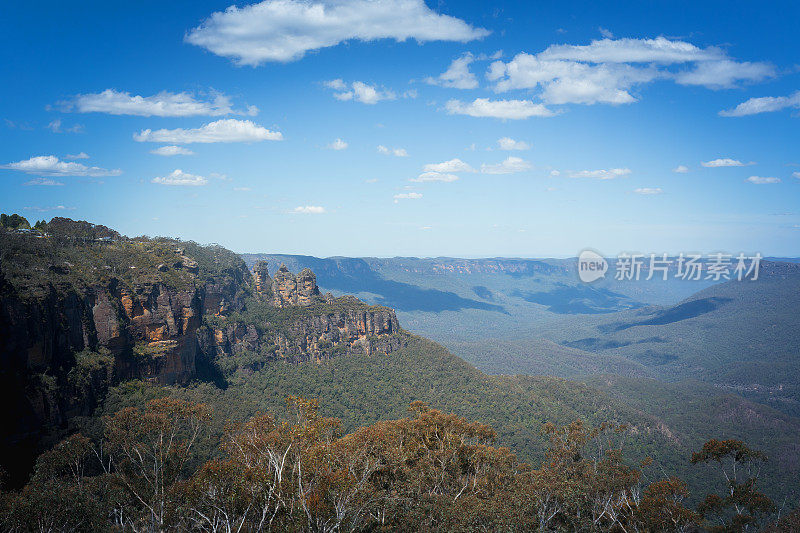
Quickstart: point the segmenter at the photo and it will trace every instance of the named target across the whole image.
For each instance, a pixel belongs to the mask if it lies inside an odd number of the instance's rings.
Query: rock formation
[[[253,276],[256,294],[263,298],[270,299],[272,292],[272,280],[269,274],[268,267],[268,263],[265,261],[259,261],[254,265],[253,272]]]
[[[324,301],[321,297],[316,282],[316,275],[308,268],[304,269],[296,276],[291,273],[285,265],[281,265],[275,275],[272,286],[273,298],[273,304],[278,307],[282,307],[295,305],[307,307],[318,301]]]
[[[283,265],[271,279],[265,262],[258,263],[251,274],[242,260],[226,250],[193,246],[191,253],[164,241],[138,241],[119,236],[109,241],[94,240],[95,225],[58,219],[66,231],[80,229],[79,237],[69,236],[63,243],[14,234],[0,228],[0,245],[25,255],[34,272],[10,263],[0,263],[0,387],[16,401],[6,408],[15,414],[8,423],[0,425],[0,460],[29,451],[31,461],[46,435],[56,435],[75,416],[90,415],[102,401],[109,386],[134,378],[165,384],[185,383],[194,379],[223,378],[219,363],[228,357],[227,372],[244,366],[252,370],[278,360],[296,363],[319,362],[342,354],[380,355],[402,348],[407,339],[391,309],[368,305],[353,297],[321,296],[313,271],[305,269],[295,276]],[[31,464],[21,461],[19,465],[0,464],[16,481],[26,476]]]

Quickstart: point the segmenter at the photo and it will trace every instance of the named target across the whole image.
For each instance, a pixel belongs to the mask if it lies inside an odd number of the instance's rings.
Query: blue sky
[[[135,10],[116,2],[29,2],[3,6],[0,21],[0,210],[36,219],[66,216],[109,225],[128,235],[166,235],[222,244],[237,251],[363,256],[571,256],[587,246],[611,255],[621,252],[760,252],[765,255],[800,256],[800,51],[795,42],[800,8],[791,2],[423,2],[419,0],[361,0],[329,3],[268,0],[231,9],[228,2],[138,2]]]

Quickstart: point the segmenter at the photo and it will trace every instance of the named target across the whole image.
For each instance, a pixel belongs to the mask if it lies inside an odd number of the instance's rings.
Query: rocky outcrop
[[[248,359],[252,368],[262,366],[270,361],[281,360],[297,363],[308,362],[321,362],[337,355],[358,354],[373,355],[390,353],[405,345],[407,336],[401,329],[394,311],[385,307],[368,305],[352,296],[336,297],[330,294],[321,295],[316,283],[316,275],[308,268],[295,275],[283,264],[275,274],[271,284],[272,298],[270,302],[275,309],[263,322],[235,322],[222,317],[200,334],[201,349],[213,358],[222,358],[247,353],[259,355]],[[265,261],[255,264],[253,273],[257,293],[264,294],[257,289],[269,279]]]
[[[106,283],[83,286],[64,284],[39,287],[35,293],[21,292],[0,273],[0,386],[15,403],[5,407],[14,413],[7,423],[0,425],[0,456],[19,457],[27,451],[35,452],[47,432],[64,427],[73,416],[90,415],[105,395],[108,385],[128,379],[141,379],[167,384],[184,383],[195,377],[199,346],[197,334],[203,315],[230,311],[242,306],[243,290],[251,282],[249,273],[243,263],[241,268],[218,278],[195,279],[190,283],[174,287],[160,280],[144,279],[139,283],[124,283],[115,277]],[[178,257],[169,269],[180,268],[194,276],[198,271],[198,264],[189,257]],[[100,363],[82,368],[77,361],[81,352]],[[13,478],[17,479],[16,465],[1,464]]]
[[[281,265],[275,275],[272,286],[273,298],[273,304],[278,307],[293,306],[309,306],[316,302],[323,301],[316,283],[316,275],[308,268],[304,269],[296,276],[291,273],[285,265]]]
[[[275,338],[275,358],[296,362],[320,362],[336,355],[346,355],[357,354],[370,355],[387,354],[400,348],[405,344],[395,313],[389,309],[380,308],[371,310],[355,309],[313,316],[295,321]]]
[[[42,253],[37,240],[11,242],[33,257],[34,273],[0,264],[0,388],[15,401],[4,407],[14,414],[8,423],[0,424],[0,466],[16,481],[25,479],[36,453],[48,438],[66,430],[72,417],[90,415],[104,398],[109,386],[132,378],[165,384],[182,384],[198,378],[225,385],[225,373],[239,368],[252,369],[280,360],[296,363],[321,362],[337,355],[355,354],[376,355],[389,353],[404,345],[407,338],[391,309],[368,305],[355,298],[319,294],[315,274],[307,268],[295,276],[283,265],[271,279],[265,262],[257,265],[251,274],[243,262],[228,251],[191,244],[191,254],[171,243],[125,240],[99,242],[92,234],[52,243],[41,240],[46,253]],[[6,457],[23,458],[16,464],[8,464]],[[94,230],[92,225],[79,225],[78,229]]]
[[[271,298],[272,294],[272,280],[269,274],[268,267],[268,263],[265,261],[258,261],[254,266],[253,271],[254,287],[257,295],[265,299]]]
[[[370,355],[388,354],[404,346],[407,341],[407,336],[400,327],[394,311],[387,308],[366,305],[353,297],[333,299],[332,308],[294,316],[277,317],[274,321],[257,325],[225,322],[221,325],[208,328],[200,338],[201,349],[215,358],[222,358],[244,353],[260,354],[252,364],[253,369],[277,360],[299,363],[319,363],[336,356],[357,354]]]

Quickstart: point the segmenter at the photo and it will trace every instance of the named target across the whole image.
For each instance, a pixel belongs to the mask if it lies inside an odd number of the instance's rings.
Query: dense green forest
[[[764,525],[777,507],[758,488],[757,463],[767,460],[763,454],[736,440],[711,440],[690,457],[693,464],[713,464],[721,492],[708,494],[694,511],[686,506],[687,485],[675,476],[647,483],[640,471],[651,459],[632,466],[625,462],[622,445],[627,426],[605,423],[593,428],[578,420],[564,427],[548,423],[542,428],[549,441],[543,462],[535,468],[519,460],[508,448],[494,446],[498,436],[490,426],[438,411],[417,400],[409,405],[409,418],[379,422],[344,435],[339,420],[320,415],[317,401],[288,397],[288,416],[279,418],[264,412],[240,423],[227,424],[214,457],[195,467],[196,445],[212,417],[209,405],[165,397],[148,401],[142,408],[126,407],[102,419],[102,435],[94,440],[79,433],[71,436],[40,457],[30,483],[19,492],[0,494],[0,522],[8,531],[115,530],[154,531],[173,530],[192,531],[436,531],[696,531],[746,531]]]

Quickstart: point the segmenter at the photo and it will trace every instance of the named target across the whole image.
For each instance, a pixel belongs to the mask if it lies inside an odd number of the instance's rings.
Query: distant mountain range
[[[273,267],[285,263],[295,268],[310,267],[319,272],[320,287],[333,291],[356,291],[365,300],[395,307],[402,322],[413,332],[435,339],[486,372],[575,377],[605,372],[631,376],[647,376],[665,380],[700,379],[719,388],[736,392],[790,414],[800,415],[800,268],[796,260],[763,260],[758,281],[686,281],[670,276],[668,280],[617,281],[612,277],[587,285],[577,279],[574,259],[338,258],[320,259],[306,256],[244,254],[245,261],[264,260]]]

